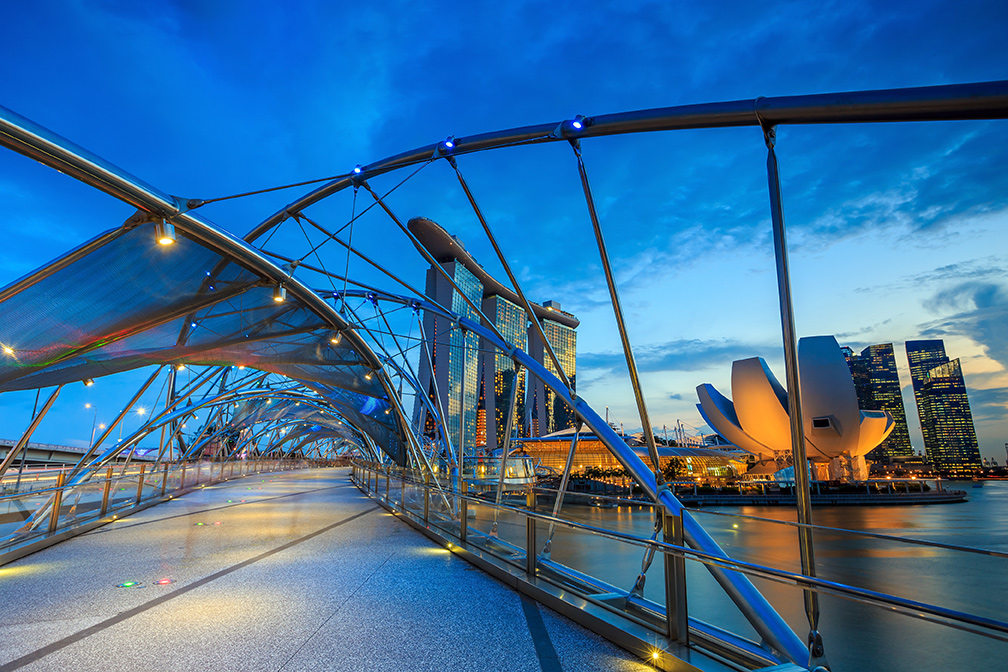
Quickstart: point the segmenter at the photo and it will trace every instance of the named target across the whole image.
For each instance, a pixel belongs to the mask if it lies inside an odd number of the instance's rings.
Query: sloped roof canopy
[[[355,339],[343,338],[337,346],[330,341],[331,326],[309,307],[291,295],[284,302],[273,301],[274,283],[209,245],[177,233],[174,245],[156,244],[153,223],[110,231],[63,258],[73,258],[69,264],[53,263],[0,291],[0,309],[5,317],[0,328],[0,344],[14,352],[0,356],[0,392],[38,388],[89,379],[155,364],[242,365],[278,374],[310,386],[395,460],[402,462],[404,443],[383,385],[366,362],[375,360],[373,353],[362,353]]]

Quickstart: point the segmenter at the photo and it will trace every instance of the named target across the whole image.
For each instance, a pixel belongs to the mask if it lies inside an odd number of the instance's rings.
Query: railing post
[[[526,571],[530,576],[534,576],[536,572],[536,562],[537,558],[536,543],[535,519],[528,515],[526,522]],[[535,510],[536,500],[535,492],[530,491],[527,495],[527,509],[531,511]]]
[[[385,501],[388,502],[389,500],[389,472],[387,469],[385,472]]]
[[[685,557],[680,554],[669,555],[666,551],[664,558],[667,637],[683,645],[688,645],[688,622]],[[665,542],[679,547],[683,547],[683,527],[682,512],[678,515],[671,515],[663,509],[663,533]]]
[[[430,472],[426,472],[425,476],[424,499],[424,507],[423,520],[425,525],[427,525],[429,521],[429,507],[430,499],[429,495],[430,479]]]
[[[460,479],[460,497],[459,502],[460,524],[460,531],[459,536],[461,544],[465,544],[467,539],[468,517],[468,501],[463,498],[467,495],[468,487],[467,483],[464,479]]]
[[[142,497],[142,493],[144,484],[145,464],[140,464],[140,470],[138,476],[138,483],[137,487],[135,503],[138,504],[141,502]]]
[[[179,489],[180,490],[184,489],[185,485],[185,480],[186,464],[183,459],[181,466],[181,471]]]
[[[107,514],[109,497],[113,473],[113,466],[108,466],[106,473],[106,478],[104,486],[100,511],[100,517],[103,517]]]
[[[50,535],[55,533],[58,525],[63,493],[63,489],[65,473],[61,470],[57,477],[56,489],[49,520],[48,531]]]
[[[405,511],[406,507],[405,502],[405,487],[406,471],[404,467],[400,474],[400,500],[399,505],[401,510]]]
[[[166,493],[167,482],[168,474],[168,465],[166,462],[163,466],[163,474],[161,492],[162,498]]]

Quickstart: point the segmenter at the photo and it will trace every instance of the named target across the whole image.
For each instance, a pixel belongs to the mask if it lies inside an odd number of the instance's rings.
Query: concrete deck
[[[651,669],[629,654],[561,616],[529,600],[445,550],[377,506],[349,482],[346,468],[270,474],[207,487],[0,567],[0,670],[230,670],[432,670],[517,671],[642,670]],[[127,581],[139,582],[139,587],[116,587]]]

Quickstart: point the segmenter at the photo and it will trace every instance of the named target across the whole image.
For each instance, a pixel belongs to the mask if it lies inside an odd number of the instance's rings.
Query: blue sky
[[[346,172],[349,167],[446,138],[585,115],[690,103],[795,94],[1005,79],[1007,59],[1005,2],[892,2],[532,3],[301,2],[292,8],[264,2],[53,2],[7,7],[0,33],[1,103],[173,194],[206,198]],[[951,356],[962,358],[983,454],[1003,460],[1008,427],[1008,122],[992,122],[781,128],[778,139],[799,335],[833,334],[856,349],[875,342],[894,342],[907,386],[904,339],[942,337]],[[763,144],[758,129],[746,128],[585,140],[584,151],[655,423],[699,425],[694,387],[709,381],[727,394],[731,360],[761,354],[783,380]],[[557,144],[460,158],[461,166],[529,293],[536,300],[556,299],[579,317],[578,393],[631,427],[639,426],[570,148]],[[0,199],[6,243],[0,250],[0,284],[8,283],[132,214],[127,206],[7,151],[0,153]],[[503,278],[448,168],[435,163],[399,189],[389,201],[401,217],[428,215],[464,240],[476,257]],[[395,260],[404,278],[421,284],[424,265],[377,213],[362,221],[354,237],[366,251]],[[204,215],[240,236],[301,191],[207,205]],[[73,442],[90,431],[91,412],[68,411],[39,430],[38,439]],[[0,436],[12,437],[27,423],[34,397],[1,398]],[[347,219],[353,205],[344,193],[312,209],[311,216],[331,224]],[[294,250],[305,242],[284,229],[275,244]],[[83,408],[84,391],[68,391],[65,409]],[[914,405],[909,403],[911,438],[922,449]],[[391,188],[402,176],[374,180],[379,191]]]

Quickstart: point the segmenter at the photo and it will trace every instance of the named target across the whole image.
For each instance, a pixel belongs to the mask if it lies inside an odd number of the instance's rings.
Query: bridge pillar
[[[56,488],[49,520],[48,531],[50,535],[55,533],[57,528],[61,505],[62,501],[65,472],[61,470],[57,477]]]
[[[108,508],[108,503],[113,473],[113,466],[107,468],[103,492],[100,513],[100,517],[104,517],[106,515]]]
[[[688,622],[685,556],[665,553],[664,558],[667,636],[672,640],[684,645],[688,645]],[[676,516],[663,509],[663,537],[665,542],[681,547],[684,545],[682,511]]]
[[[536,550],[536,538],[535,519],[529,515],[526,520],[526,570],[529,575],[534,577],[536,570],[537,551]],[[536,496],[533,490],[527,494],[527,506],[528,510],[533,511],[536,503]]]
[[[424,507],[423,520],[425,525],[428,525],[429,521],[430,485],[431,477],[429,471],[425,473],[424,502]]]
[[[468,487],[467,483],[464,479],[460,479],[460,497],[459,501],[460,525],[459,537],[462,544],[465,544],[467,539],[468,515],[468,502],[463,498],[467,495]]]
[[[144,483],[144,479],[145,469],[146,465],[140,464],[140,470],[138,476],[138,483],[136,493],[135,505],[141,502]]]

